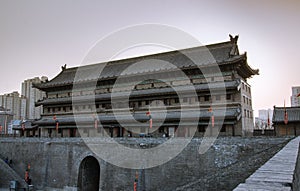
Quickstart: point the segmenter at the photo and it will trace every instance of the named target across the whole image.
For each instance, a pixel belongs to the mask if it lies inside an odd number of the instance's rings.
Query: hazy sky
[[[98,40],[115,31],[128,26],[146,23],[154,23],[173,26],[192,35],[204,44],[215,43],[229,40],[228,34],[240,34],[239,43],[240,52],[248,51],[248,62],[251,67],[260,69],[260,75],[252,78],[249,82],[252,86],[253,106],[256,114],[258,109],[272,108],[274,104],[278,106],[282,105],[285,98],[288,106],[290,104],[291,86],[300,86],[300,25],[300,0],[256,0],[252,1],[228,0],[207,1],[193,0],[154,0],[150,1],[134,0],[111,0],[107,1],[85,0],[0,0],[0,57],[1,67],[0,94],[15,91],[20,91],[21,83],[24,79],[45,75],[51,79],[61,71],[60,66],[66,64],[70,67],[80,65],[81,61],[91,46]]]

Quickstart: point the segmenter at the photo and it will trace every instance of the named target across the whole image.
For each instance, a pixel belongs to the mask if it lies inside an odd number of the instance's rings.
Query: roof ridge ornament
[[[237,44],[237,43],[239,36],[240,35],[236,35],[234,38],[230,33],[229,35],[231,43],[236,44]]]
[[[67,65],[68,64],[63,64],[65,65],[61,66],[62,71],[64,71],[66,69]]]
[[[230,50],[229,54],[229,57],[233,57],[234,56],[239,55],[238,46],[237,48],[237,43],[239,36],[240,35],[236,35],[234,38],[230,33],[229,35],[232,46],[231,52]]]

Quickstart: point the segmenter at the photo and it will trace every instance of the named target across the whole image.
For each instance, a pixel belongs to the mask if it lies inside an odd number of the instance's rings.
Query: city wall
[[[113,165],[101,159],[91,152],[84,142],[79,138],[46,139],[42,138],[0,138],[0,157],[7,157],[13,161],[11,167],[19,176],[21,180],[30,163],[30,177],[36,189],[47,190],[69,190],[77,190],[80,165],[86,157],[91,156],[96,158],[100,167],[99,190],[132,190],[136,172],[138,172],[138,185],[140,190],[231,190],[244,180],[276,153],[288,142],[289,138],[279,138],[265,137],[253,138],[231,137],[220,137],[214,144],[205,154],[199,154],[198,149],[202,140],[201,138],[193,139],[189,145],[176,157],[170,161],[162,165],[153,168],[142,170],[136,170],[121,168]],[[146,138],[124,138],[116,140],[127,146],[139,148],[141,144],[154,146],[161,143],[167,139],[162,138],[158,139]],[[8,171],[1,168],[9,168],[2,164],[0,168],[0,188],[8,188],[9,181],[12,177],[5,174]],[[108,144],[112,140],[107,139],[99,139],[96,144]]]
[[[299,191],[300,179],[299,181],[300,172],[299,168],[300,160],[299,150],[300,136],[293,139],[269,160],[251,175],[242,183],[237,186],[234,190],[235,191],[253,190],[276,191],[292,191],[290,190]]]

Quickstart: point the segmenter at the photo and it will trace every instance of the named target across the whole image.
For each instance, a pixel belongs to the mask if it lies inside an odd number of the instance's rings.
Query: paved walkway
[[[267,162],[262,166],[253,174],[248,178],[247,178],[245,183],[239,184],[233,191],[291,191],[293,180],[293,176],[296,165],[299,147],[300,137],[297,137],[289,142],[285,147],[281,150]]]

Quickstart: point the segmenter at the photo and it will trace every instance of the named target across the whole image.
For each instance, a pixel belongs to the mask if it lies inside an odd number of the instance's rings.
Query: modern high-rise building
[[[269,109],[264,109],[262,110],[258,110],[260,120],[261,119],[267,121],[269,117],[270,120],[271,119],[273,115],[273,110]]]
[[[259,117],[255,118],[255,129],[273,129],[272,124],[272,122],[273,110],[269,109],[264,109],[262,110],[258,110],[258,116]]]
[[[13,117],[13,116],[12,112],[3,107],[0,106],[0,134],[8,134],[9,132],[8,128],[8,124],[12,121]]]
[[[26,99],[24,96],[20,96],[20,94],[16,91],[14,91],[14,92],[2,95],[0,95],[0,105],[10,111],[13,115],[13,119],[16,120],[24,119],[26,116]]]
[[[45,98],[45,93],[38,89],[33,87],[32,85],[35,84],[39,84],[46,81],[48,78],[44,76],[40,78],[38,77],[37,77],[30,79],[25,80],[22,84],[22,86],[21,95],[25,97],[27,99],[26,106],[26,119],[39,119],[42,112],[42,106],[35,107],[35,102],[42,99],[44,96]]]
[[[300,86],[296,86],[298,87],[292,87],[292,91],[291,102],[291,107],[296,107],[300,106]]]
[[[47,81],[47,77],[40,77],[42,78],[36,77],[31,79],[25,80],[22,84],[22,88],[21,95],[16,91],[7,94],[1,95],[0,96],[0,106],[4,107],[5,108],[11,112],[13,116],[13,120],[33,119],[37,119],[40,118],[42,110],[42,106],[36,107],[35,106],[35,102],[42,99],[45,97],[45,93],[33,87],[33,84],[39,84],[43,82]]]

